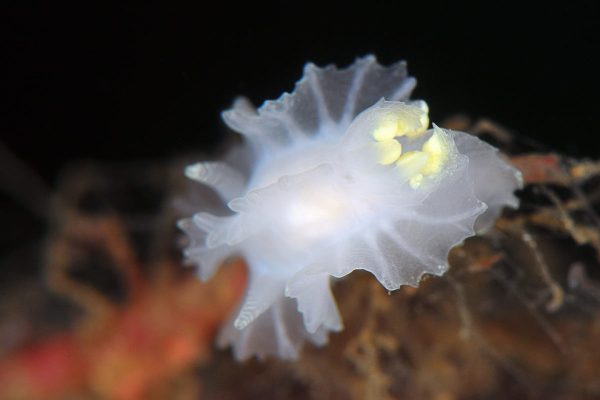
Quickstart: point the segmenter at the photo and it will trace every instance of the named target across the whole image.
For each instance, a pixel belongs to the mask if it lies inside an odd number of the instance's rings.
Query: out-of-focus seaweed
[[[64,324],[45,336],[31,335],[3,348],[3,359],[0,363],[0,399],[58,399],[73,398],[138,399],[188,399],[197,397],[201,385],[193,367],[209,360],[216,331],[237,301],[245,286],[245,269],[240,262],[235,263],[218,276],[215,283],[201,284],[192,270],[181,266],[175,244],[176,234],[171,213],[168,168],[133,167],[97,168],[77,166],[66,173],[52,201],[49,233],[43,248],[43,273],[48,290],[71,301],[71,311],[56,308],[48,312],[65,313]],[[41,321],[32,318],[28,332],[43,328]],[[11,326],[9,318],[1,326],[6,329]],[[41,294],[40,303],[48,298]]]

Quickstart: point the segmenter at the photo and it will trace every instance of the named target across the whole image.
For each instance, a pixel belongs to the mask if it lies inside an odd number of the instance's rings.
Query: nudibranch
[[[495,148],[468,134],[430,126],[427,103],[408,99],[417,82],[407,74],[403,61],[387,67],[380,66],[372,55],[358,59],[348,68],[305,66],[303,78],[297,83],[294,91],[255,109],[248,100],[241,98],[222,116],[228,126],[243,135],[246,144],[223,161],[203,162],[189,166],[185,172],[188,177],[212,188],[229,208],[229,215],[214,216],[201,204],[196,215],[178,222],[191,241],[185,252],[188,261],[198,265],[201,279],[209,279],[226,259],[233,256],[244,256],[249,270],[249,281],[246,295],[238,311],[221,333],[219,340],[222,345],[232,345],[237,359],[273,355],[294,360],[306,340],[318,345],[326,344],[329,331],[340,331],[343,326],[330,286],[332,279],[344,277],[355,269],[369,270],[390,292],[404,285],[417,286],[423,274],[441,275],[448,269],[447,258],[449,250],[466,238],[490,227],[504,206],[518,207],[514,191],[522,185],[520,173],[501,158]]]

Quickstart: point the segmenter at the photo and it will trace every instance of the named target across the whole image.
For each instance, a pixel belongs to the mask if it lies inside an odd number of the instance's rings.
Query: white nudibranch
[[[326,343],[328,332],[342,330],[342,322],[330,288],[332,278],[341,278],[356,269],[368,270],[390,291],[405,285],[417,286],[423,274],[442,275],[447,269],[447,256],[450,249],[468,237],[489,228],[504,206],[517,207],[518,201],[513,192],[522,185],[520,173],[500,158],[495,148],[468,134],[429,126],[428,106],[424,101],[408,101],[416,80],[408,76],[404,62],[382,68],[372,56],[366,56],[345,69],[307,65],[293,93],[265,103],[257,110],[245,99],[237,100],[232,109],[222,113],[227,125],[244,136],[246,157],[240,157],[240,149],[225,162],[203,162],[186,168],[187,176],[213,188],[232,212],[224,217],[202,211],[178,223],[191,239],[185,253],[187,259],[198,266],[201,279],[209,279],[223,261],[232,256],[244,256],[249,269],[249,287],[239,310],[220,335],[221,345],[232,345],[237,359],[273,355],[289,359],[297,358],[303,342],[307,340],[319,345]]]

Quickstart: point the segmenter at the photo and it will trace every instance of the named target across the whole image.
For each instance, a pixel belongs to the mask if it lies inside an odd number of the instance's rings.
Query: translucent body
[[[221,218],[204,211],[179,222],[192,241],[185,253],[189,260],[199,265],[201,278],[208,280],[222,261],[233,255],[242,255],[249,265],[250,279],[247,294],[238,312],[221,334],[220,343],[233,345],[237,357],[277,355],[283,358],[296,358],[305,339],[319,345],[327,342],[327,332],[342,330],[342,322],[330,289],[330,278],[341,278],[356,269],[368,270],[390,291],[406,284],[416,286],[424,273],[440,275],[446,271],[448,250],[469,236],[490,226],[503,206],[518,206],[513,192],[521,183],[520,174],[498,157],[494,148],[467,134],[437,128],[429,129],[428,109],[424,101],[407,102],[416,81],[407,75],[404,63],[381,68],[372,57],[364,57],[343,71],[331,66],[321,69],[309,64],[294,91],[255,110],[247,100],[241,99],[223,115],[227,124],[246,138],[249,164],[235,167],[227,163],[201,163],[188,167],[186,175],[214,188],[233,213]]]

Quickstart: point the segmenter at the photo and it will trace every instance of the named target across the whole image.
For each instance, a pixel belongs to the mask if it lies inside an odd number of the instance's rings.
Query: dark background
[[[476,8],[423,2],[421,7],[409,8],[410,2],[366,1],[327,6],[302,2],[249,3],[243,8],[229,2],[212,10],[199,1],[186,5],[150,2],[140,5],[107,4],[87,5],[9,1],[3,4],[1,30],[3,44],[1,89],[5,104],[1,106],[0,140],[51,182],[64,164],[76,159],[113,160],[164,159],[177,154],[207,149],[216,143],[225,130],[218,114],[239,94],[247,94],[256,104],[292,89],[307,59],[320,65],[332,62],[344,67],[357,56],[373,53],[385,64],[401,59],[408,60],[409,70],[419,81],[415,96],[428,100],[434,122],[460,111],[475,117],[488,117],[518,132],[575,155],[598,156],[596,119],[598,104],[598,11],[593,2],[561,2],[561,6],[544,5],[531,11],[518,4],[484,2]]]

